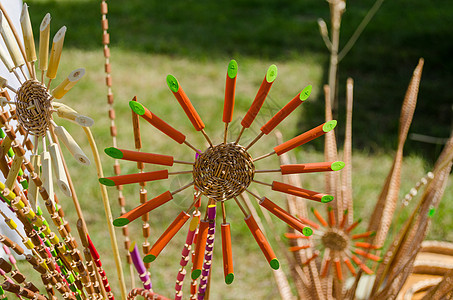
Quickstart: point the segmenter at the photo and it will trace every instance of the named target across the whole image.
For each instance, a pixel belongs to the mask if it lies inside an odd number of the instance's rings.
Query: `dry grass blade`
[[[373,294],[378,290],[385,280],[395,286],[397,281],[399,284],[399,289],[403,285],[405,280],[411,272],[413,265],[408,258],[415,249],[419,250],[427,232],[430,221],[429,213],[431,209],[437,208],[444,192],[452,165],[453,155],[453,132],[443,151],[439,157],[433,170],[434,178],[427,187],[417,206],[414,210],[411,216],[407,221],[403,229],[395,239],[383,262],[380,266],[377,273],[375,284],[373,288]],[[380,296],[384,296],[381,292]]]
[[[343,159],[345,166],[342,172],[342,185],[341,185],[343,205],[344,209],[348,209],[348,215],[347,224],[352,224],[353,220],[353,210],[352,187],[352,126],[353,104],[353,87],[354,83],[352,78],[348,78],[347,82],[346,105],[346,121],[345,138],[343,152]]]
[[[398,140],[398,147],[391,170],[387,178],[383,189],[376,204],[375,209],[371,218],[368,230],[376,231],[376,235],[373,242],[377,244],[382,244],[386,237],[392,220],[398,198],[398,193],[400,188],[401,172],[401,168],[403,157],[403,148],[412,119],[416,104],[423,64],[423,59],[421,59],[415,69],[403,102],[400,119],[399,135]]]

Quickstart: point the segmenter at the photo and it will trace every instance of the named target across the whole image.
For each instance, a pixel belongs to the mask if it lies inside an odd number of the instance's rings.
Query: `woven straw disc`
[[[324,233],[321,239],[325,247],[334,250],[340,251],[344,250],[349,247],[349,238],[344,232],[344,231],[336,229],[337,228],[331,228],[325,233]]]
[[[255,171],[251,156],[246,152],[244,147],[233,143],[221,144],[209,148],[196,159],[193,170],[194,185],[206,196],[217,201],[222,201],[230,199],[239,195],[249,186],[253,178]]]
[[[44,136],[48,128],[51,118],[51,105],[50,100],[51,96],[47,91],[45,86],[36,80],[27,80],[18,90],[15,98],[17,115],[19,123],[29,132],[37,136]]]

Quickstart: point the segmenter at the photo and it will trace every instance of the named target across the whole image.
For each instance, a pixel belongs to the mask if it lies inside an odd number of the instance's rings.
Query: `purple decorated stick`
[[[192,218],[184,247],[182,251],[182,257],[180,263],[181,267],[178,273],[176,282],[175,287],[175,300],[181,300],[183,295],[182,288],[186,272],[185,268],[187,264],[190,259],[190,255],[191,245],[193,244],[195,233],[199,223],[200,219],[200,211],[195,211]]]
[[[144,288],[149,290],[152,288],[152,284],[150,274],[145,267],[143,262],[140,256],[138,248],[135,242],[132,242],[131,246],[129,249],[132,261],[139,275],[140,279],[143,283]]]
[[[198,300],[203,300],[205,296],[209,274],[212,262],[213,248],[214,244],[215,232],[215,227],[216,205],[212,204],[208,206],[208,216],[209,226],[206,245],[205,254],[205,259],[202,271],[201,277],[198,294]]]

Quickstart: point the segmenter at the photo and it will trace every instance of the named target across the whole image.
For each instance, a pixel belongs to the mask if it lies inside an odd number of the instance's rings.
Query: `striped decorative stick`
[[[138,274],[141,281],[142,281],[143,285],[144,288],[150,290],[152,289],[152,284],[150,274],[145,267],[145,266],[141,258],[139,253],[138,248],[135,242],[132,242],[131,246],[129,249],[132,261]]]
[[[213,252],[214,243],[215,235],[215,226],[216,208],[216,204],[209,204],[207,210],[207,218],[209,225],[206,244],[204,259],[203,269],[202,269],[197,299],[200,300],[204,299],[206,296],[207,288],[208,284],[208,280],[211,268]]]
[[[181,300],[183,295],[182,288],[185,276],[187,272],[185,268],[190,259],[190,251],[194,240],[195,234],[199,224],[200,220],[200,211],[194,211],[187,235],[186,240],[184,247],[182,251],[182,257],[180,261],[180,265],[181,267],[178,273],[176,282],[175,287],[175,300]]]

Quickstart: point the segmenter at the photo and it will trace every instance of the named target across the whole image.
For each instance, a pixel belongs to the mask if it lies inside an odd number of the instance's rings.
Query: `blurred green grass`
[[[279,76],[254,127],[242,139],[243,144],[251,140],[265,121],[307,84],[312,84],[314,88],[311,98],[298,109],[299,117],[288,118],[280,127],[286,140],[321,123],[322,90],[327,54],[317,31],[316,18],[328,18],[327,3],[312,0],[299,3],[288,1],[174,1],[170,4],[156,1],[109,2],[109,19],[112,48],[111,62],[119,147],[133,149],[133,139],[128,102],[135,96],[155,113],[187,135],[190,142],[202,147],[204,140],[192,127],[166,86],[165,78],[168,73],[176,76],[206,124],[206,132],[219,143],[223,130],[221,119],[225,74],[228,62],[233,56],[239,63],[239,73],[234,118],[231,128],[233,135],[238,132],[240,119],[248,108],[269,65],[275,62],[279,69]],[[451,8],[441,1],[436,8],[426,7],[428,21],[416,17],[418,10],[408,9],[404,14],[410,21],[397,14],[408,4],[407,0],[386,3],[340,68],[340,84],[346,75],[353,75],[356,83],[355,96],[353,181],[356,216],[366,219],[367,213],[373,208],[391,164],[395,146],[396,125],[403,96],[418,57],[431,46],[409,42],[410,50],[395,50],[396,46],[403,44],[411,37],[415,40],[424,33],[447,34],[438,23],[446,19]],[[55,84],[76,67],[85,67],[88,73],[64,99],[67,104],[97,121],[92,129],[100,150],[111,145],[104,78],[99,6],[99,1],[58,1],[37,0],[28,2],[35,30],[46,12],[52,13],[52,35],[62,24],[68,27],[60,70]],[[228,219],[232,226],[236,279],[231,286],[224,285],[219,239],[215,245],[212,299],[274,299],[278,297],[271,270],[245,225],[241,213],[233,203],[227,203]],[[94,167],[81,167],[66,155],[90,232],[103,257],[103,262],[115,293],[119,295],[114,264]],[[442,117],[435,117],[442,105],[432,104],[447,100],[447,89],[437,87],[434,94],[429,86],[450,79],[451,73],[442,73],[452,60],[447,57],[438,57],[436,61],[443,61],[431,74],[427,55],[419,105],[432,107],[425,116],[425,109],[417,109],[413,122],[425,125],[419,130],[434,130],[437,135],[446,136],[449,131]],[[154,290],[168,297],[172,296],[185,234],[183,229],[151,266]],[[170,154],[180,159],[191,160],[194,152],[177,144],[142,122],[143,151]],[[182,209],[187,207],[191,200],[191,191],[186,191],[169,203],[150,214],[151,245]],[[412,142],[413,148],[405,158],[400,199],[430,169],[433,157],[419,155],[419,144]],[[453,241],[451,212],[452,188],[451,183],[435,217],[429,238]],[[352,3],[345,15],[342,36],[348,36],[372,1],[359,3]],[[314,162],[324,160],[314,143],[293,152],[297,162]],[[189,179],[183,178],[147,184],[149,198],[168,189],[173,190]],[[304,188],[323,191],[323,175],[310,174],[302,177]],[[82,130],[73,124],[57,119],[57,123],[62,124],[79,140],[86,153],[90,151]],[[275,144],[274,136],[268,136],[251,149],[253,157],[268,152]],[[124,188],[129,210],[138,204],[138,186]],[[70,199],[59,196],[70,224],[75,224],[76,217]],[[254,185],[258,192],[283,206],[284,198],[265,187]],[[141,220],[136,220],[130,227],[131,238],[141,244]],[[113,161],[101,153],[105,176],[113,176]],[[114,218],[120,214],[115,189],[109,189]],[[274,157],[261,162],[259,168],[272,168],[279,164]],[[122,163],[122,173],[133,173],[136,167],[134,163]],[[283,255],[273,243],[274,248],[282,262],[282,268],[287,271]],[[404,212],[392,232],[397,231],[408,214]],[[276,220],[278,234],[285,232],[286,226]],[[121,229],[117,229],[117,236],[123,257]],[[446,41],[439,46],[440,51],[450,45]],[[415,21],[420,22],[415,32],[411,31]],[[386,40],[375,38],[386,32]],[[430,153],[440,151],[429,146]],[[341,126],[342,110],[340,105],[339,117]],[[383,47],[390,42],[393,49]],[[123,260],[123,267],[128,275],[128,270]]]

